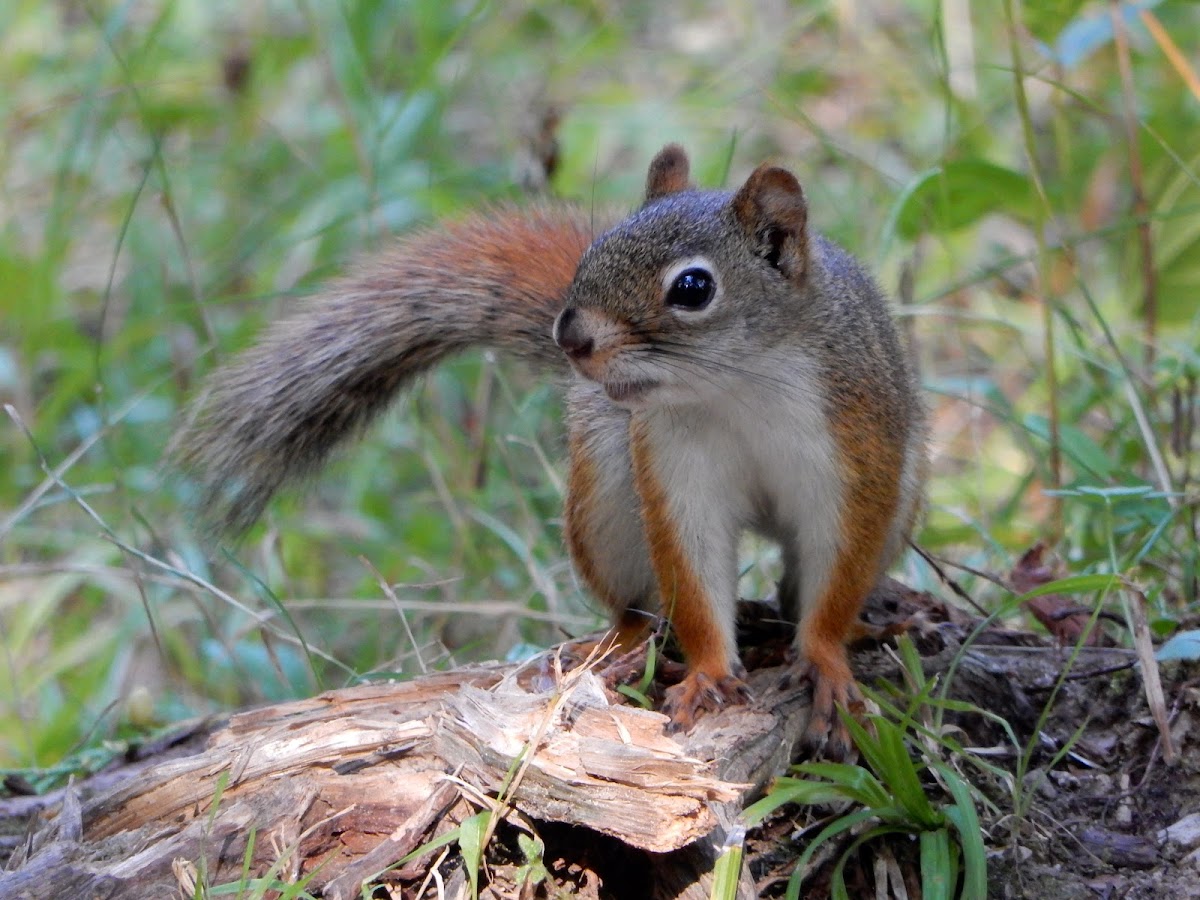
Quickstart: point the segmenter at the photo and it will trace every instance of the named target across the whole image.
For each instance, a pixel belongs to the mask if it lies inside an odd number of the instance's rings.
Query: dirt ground
[[[1161,670],[1176,760],[1166,764],[1133,653],[1101,646],[1085,648],[1067,671],[1072,653],[1044,636],[986,629],[962,656],[978,656],[981,665],[959,665],[948,694],[1006,719],[1024,749],[1038,733],[1022,781],[1025,810],[1015,814],[1012,781],[987,777],[961,762],[955,767],[996,804],[996,811],[979,810],[989,854],[989,897],[1073,900],[1200,897],[1200,664],[1166,664]],[[790,835],[809,834],[817,818],[795,808],[750,833],[747,857],[763,898],[782,896],[796,856]],[[944,674],[975,622],[925,596],[918,601],[931,625],[913,630],[927,675]],[[868,846],[846,870],[850,896],[875,896],[875,866],[894,861],[909,887],[908,896],[920,896],[916,842],[906,837]],[[1018,772],[1018,756],[1002,728],[980,715],[963,714],[952,720],[955,740],[1009,773]],[[885,651],[858,654],[855,664],[867,684],[874,674],[896,678]],[[829,873],[846,843],[830,849],[824,869],[805,881],[804,896],[827,897]],[[874,615],[888,621],[912,611],[876,610]]]
[[[1174,712],[1172,731],[1178,756],[1173,765],[1164,763],[1136,672],[1131,670],[1069,682],[1058,696],[1024,779],[1029,805],[1022,816],[1013,815],[1010,787],[995,780],[985,780],[967,766],[960,769],[999,806],[999,814],[980,811],[989,853],[989,897],[1080,900],[1128,898],[1200,898],[1200,756],[1196,751],[1196,719],[1200,698],[1194,673],[1179,669],[1163,685]],[[788,836],[813,825],[810,817],[797,811],[770,821],[750,835],[748,858],[764,897],[784,896],[782,887],[795,856]],[[919,870],[914,841],[897,839],[859,854],[858,865],[848,867],[851,896],[874,896],[872,869],[879,851],[893,855],[912,885]],[[1031,734],[1044,698],[1015,690],[1007,696],[973,697],[973,701],[1008,719],[1022,740]],[[958,720],[968,747],[999,748],[995,730],[967,715]],[[832,857],[825,871],[806,881],[805,896],[825,897]],[[1012,754],[996,754],[988,760],[1014,772],[1016,760]],[[1053,762],[1060,749],[1078,732],[1078,737],[1066,757]]]
[[[963,714],[951,721],[954,739],[1011,775],[1008,779],[990,778],[960,761],[955,767],[996,804],[996,811],[979,810],[989,856],[989,897],[1000,898],[1116,900],[1120,898],[1200,898],[1200,735],[1200,665],[1169,662],[1161,668],[1175,759],[1167,764],[1132,653],[1102,646],[1084,648],[1059,684],[1072,651],[1031,633],[985,630],[962,656],[976,658],[980,665],[960,665],[948,694],[1006,719],[1022,747],[1033,746],[1023,779],[1023,812],[1015,814],[1012,785],[1019,767],[1016,751],[1002,728],[982,716]],[[796,856],[790,835],[809,833],[818,818],[793,808],[750,833],[747,857],[763,897],[781,897]],[[910,897],[919,897],[916,843],[907,837],[869,845],[846,870],[850,897],[875,896],[873,872],[881,855],[904,874]],[[927,677],[946,672],[945,660],[960,652],[959,641],[974,623],[960,619],[955,625],[945,621],[916,636]],[[828,854],[824,869],[805,880],[804,897],[827,897],[829,872],[848,840]],[[887,652],[871,651],[857,656],[856,664],[869,684],[872,669],[889,676]]]

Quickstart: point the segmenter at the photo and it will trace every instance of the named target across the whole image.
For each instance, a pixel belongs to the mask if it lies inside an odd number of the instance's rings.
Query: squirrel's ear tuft
[[[807,206],[803,190],[795,177],[787,170],[765,164],[756,169],[733,198],[732,207],[734,215],[756,247],[759,254],[791,280],[800,281],[806,274],[808,262]]]
[[[690,188],[689,177],[689,161],[686,153],[680,145],[672,143],[667,145],[655,156],[650,165],[647,177],[645,203]]]

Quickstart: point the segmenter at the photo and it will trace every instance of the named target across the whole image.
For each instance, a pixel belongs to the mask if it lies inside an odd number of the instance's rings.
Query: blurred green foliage
[[[668,139],[686,144],[704,185],[733,184],[765,157],[789,164],[805,183],[815,224],[862,256],[900,298],[920,352],[933,410],[935,476],[922,544],[938,554],[1002,574],[1028,544],[1055,535],[1047,410],[1053,393],[1062,423],[1064,528],[1058,546],[1073,572],[1119,571],[1146,584],[1162,632],[1196,606],[1196,380],[1199,370],[1200,194],[1195,143],[1200,104],[1143,21],[1147,13],[1170,35],[1197,34],[1200,9],[1185,1],[1123,6],[1119,29],[1130,45],[1131,85],[1122,86],[1113,21],[1105,4],[1031,4],[1008,21],[1002,4],[746,2],[742,3],[446,2],[439,0],[63,2],[11,0],[0,7],[0,396],[12,411],[0,426],[0,765],[45,768],[66,758],[90,767],[105,741],[194,714],[551,642],[601,621],[570,575],[559,526],[561,438],[556,387],[476,355],[441,369],[305,493],[289,493],[243,544],[209,556],[189,529],[185,491],[159,464],[173,422],[203,376],[293,301],[396,232],[492,200],[549,192],[587,205],[636,203],[649,156]],[[746,593],[769,591],[772,553],[748,547]],[[1150,269],[1158,305],[1153,360],[1147,359],[1142,306]],[[1015,100],[1012,41],[1025,65],[1026,115]],[[547,181],[535,150],[554,137],[559,166]],[[1005,593],[966,574],[961,583],[987,604]],[[1059,336],[1052,362],[1044,357],[1043,302]],[[1141,159],[1144,217],[1136,210],[1131,150]],[[1141,484],[1149,490],[1098,501],[1094,491]],[[904,578],[932,585],[929,570],[907,559]],[[1149,268],[1136,229],[1149,223]]]

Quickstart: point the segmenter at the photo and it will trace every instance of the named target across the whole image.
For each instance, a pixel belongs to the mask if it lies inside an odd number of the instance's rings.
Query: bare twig
[[[1175,760],[1176,754],[1171,736],[1164,694],[1145,609],[1147,601],[1143,592],[1127,584],[1126,589],[1129,597],[1128,608],[1132,628],[1134,645],[1141,670],[1146,700],[1159,732],[1164,762],[1170,764]]]
[[[1200,101],[1200,78],[1191,66],[1152,10],[1141,7],[1138,11],[1141,20],[1170,63],[1196,99]]]
[[[939,559],[926,551],[910,540],[910,546],[933,570],[939,578],[953,593],[972,607],[982,616],[986,617],[988,613],[964,588],[943,569],[942,563],[957,566],[961,569],[995,583],[1004,588],[1009,589],[1007,585],[1000,579],[987,573],[974,570],[967,566]]]

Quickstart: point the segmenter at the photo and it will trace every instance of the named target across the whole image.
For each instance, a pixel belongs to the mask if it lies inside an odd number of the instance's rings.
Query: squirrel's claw
[[[781,690],[793,690],[804,680],[812,685],[812,699],[809,720],[801,737],[801,747],[806,755],[814,759],[823,758],[836,761],[851,761],[858,755],[848,730],[836,708],[843,707],[852,715],[860,718],[865,710],[865,702],[857,683],[850,672],[824,671],[813,662],[797,658],[795,648],[789,652],[789,664],[779,684]]]
[[[861,716],[865,709],[863,695],[852,675],[839,675],[823,672],[810,662],[799,671],[798,675],[812,683],[812,703],[809,720],[801,738],[802,746],[812,758],[824,758],[837,761],[850,761],[857,753],[847,728],[836,708],[842,707],[855,716]]]
[[[691,671],[679,684],[667,689],[662,710],[671,720],[668,730],[673,733],[691,730],[700,711],[714,712],[727,705],[748,702],[751,697],[748,686],[741,678],[731,674],[714,678],[706,673]]]

